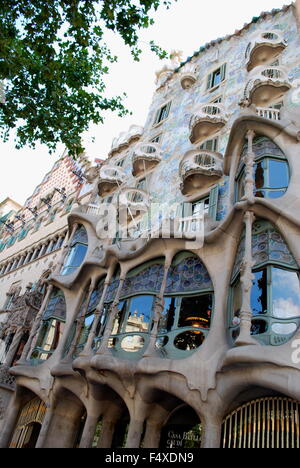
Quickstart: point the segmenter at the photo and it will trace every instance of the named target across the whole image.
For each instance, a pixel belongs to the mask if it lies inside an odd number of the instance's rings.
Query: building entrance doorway
[[[160,448],[172,448],[176,449],[191,448],[200,448],[201,442],[202,426],[198,416],[194,410],[187,405],[183,404],[172,412],[167,422],[162,430],[160,444]]]
[[[43,421],[46,411],[46,406],[43,401],[36,397],[25,405],[21,411],[17,424],[10,446],[10,448],[35,448],[39,435]]]
[[[225,418],[222,429],[222,448],[300,448],[300,427],[299,423],[300,407],[300,403],[289,398],[275,397],[268,397],[254,400],[240,407]]]

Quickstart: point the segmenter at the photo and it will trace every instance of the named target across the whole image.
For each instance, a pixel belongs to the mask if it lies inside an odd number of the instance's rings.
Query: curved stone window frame
[[[71,274],[77,271],[77,270],[82,264],[86,256],[88,248],[88,237],[86,229],[83,225],[80,225],[76,231],[71,241],[69,249],[65,259],[64,264],[61,270],[61,275],[66,276]]]
[[[163,277],[164,263],[164,257],[156,258],[134,268],[127,273],[120,295],[118,306],[120,312],[116,317],[113,325],[112,332],[108,345],[113,351],[126,356],[126,359],[135,359],[141,356],[149,342],[152,325],[153,310],[155,299],[160,290]],[[132,316],[132,304],[143,298],[150,298],[151,304],[148,304],[148,314],[149,318],[147,330],[139,331],[130,331],[126,330],[127,325],[130,329],[129,320]],[[111,284],[111,288],[115,293],[119,283],[117,276]],[[110,303],[106,302],[107,312],[111,309],[113,294],[109,294]],[[122,344],[125,339],[132,342],[127,348]],[[138,349],[134,352],[129,352],[130,346],[134,347],[135,344]],[[136,320],[141,319],[141,313],[137,313]],[[139,322],[139,326],[142,328],[143,324]],[[117,329],[114,334],[114,329],[117,325]],[[119,321],[118,325],[115,324]]]
[[[300,292],[300,273],[299,268],[290,252],[283,236],[276,230],[272,224],[266,221],[257,221],[254,226],[252,237],[252,254],[256,262],[252,270],[255,277],[253,283],[261,281],[264,285],[264,300],[266,304],[265,312],[253,314],[252,319],[252,336],[263,345],[279,346],[287,342],[293,337],[300,326],[300,311],[298,316],[286,318],[278,317],[274,314],[273,290],[275,282],[274,278],[277,271],[293,273],[297,275],[299,284],[299,294]],[[240,284],[240,268],[244,243],[244,235],[242,235],[237,252],[236,259],[231,280],[229,296],[228,300],[229,320],[228,326],[230,335],[230,340],[233,344],[239,333],[239,318],[238,311],[242,304],[242,296],[239,290]],[[282,326],[295,324],[295,329],[290,333],[278,333],[274,331],[274,325],[280,325]],[[259,329],[254,327],[266,327],[263,333],[257,333]],[[267,244],[265,251],[259,253],[260,247]],[[270,242],[273,242],[274,251],[270,249]],[[261,238],[261,243],[256,242],[259,235]],[[252,289],[252,298],[254,301],[254,294]],[[266,235],[264,243],[263,236]],[[278,237],[276,246],[276,236]],[[285,250],[281,249],[285,246]]]
[[[105,278],[101,278],[97,283],[91,295],[89,300],[89,304],[87,306],[88,290],[85,291],[78,315],[73,325],[68,342],[66,346],[66,353],[70,346],[75,334],[78,321],[83,313],[84,317],[75,351],[75,358],[83,350],[88,340],[89,335],[94,323],[95,316],[95,312],[103,294]],[[102,321],[103,313],[100,319],[100,324]],[[101,336],[97,337],[101,339]]]
[[[184,287],[188,285],[180,280],[180,289],[172,292],[170,287],[168,291],[168,280],[164,296],[165,304],[165,310],[167,305],[167,301],[173,302],[173,324],[170,323],[170,317],[165,318],[170,324],[167,328],[162,326],[163,322],[163,317],[160,322],[156,346],[162,353],[175,358],[185,358],[197,350],[208,336],[214,316],[215,301],[213,284],[209,276],[209,282],[206,281],[208,287],[202,287],[205,283],[199,283],[197,288],[196,284],[192,289]],[[210,296],[210,302],[211,306],[210,313],[210,318],[208,326],[196,326],[196,322],[200,322],[198,314],[192,314],[189,318],[191,321],[191,325],[183,326],[180,325],[180,315],[183,308],[183,301],[195,298],[199,299],[207,296]],[[192,259],[196,260],[195,264],[201,264],[203,270],[204,276],[209,275],[205,265],[198,256],[188,251],[184,251],[179,253],[173,260],[172,267],[179,267],[174,277],[176,281],[176,275],[180,275],[180,267],[186,268],[184,262]],[[189,349],[182,349],[181,345],[185,343]],[[195,271],[193,271],[193,279],[195,276]],[[192,321],[193,315],[195,320]],[[174,269],[171,274],[174,274]]]
[[[264,136],[260,136],[255,139],[253,143],[253,148],[255,155],[253,172],[254,180],[254,186],[259,176],[257,167],[260,163],[262,167],[259,169],[264,171],[265,182],[265,186],[254,188],[254,196],[261,198],[267,198],[272,199],[281,198],[287,192],[291,177],[291,171],[288,159],[283,152],[274,141]],[[236,202],[240,201],[244,194],[245,165],[243,161],[243,156],[246,149],[247,152],[247,145],[243,148],[240,161],[235,179],[235,194],[234,198]],[[271,179],[272,173],[272,161],[285,163],[287,185],[279,187],[272,187]],[[266,143],[266,149],[260,147],[260,145],[265,142],[267,143],[271,142],[273,148],[268,148]],[[280,197],[274,195],[281,193]]]
[[[63,333],[66,320],[66,306],[64,292],[57,288],[52,292],[42,318],[42,323],[37,340],[36,345],[30,356],[30,360],[32,364],[38,364],[45,361],[52,356],[58,345],[61,337]],[[61,306],[59,310],[56,306],[60,303]]]

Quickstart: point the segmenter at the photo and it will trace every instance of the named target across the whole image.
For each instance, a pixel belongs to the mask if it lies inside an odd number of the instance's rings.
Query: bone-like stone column
[[[108,418],[104,417],[102,423],[102,430],[101,435],[98,442],[97,448],[111,448],[111,447],[113,440],[114,433],[115,431],[116,421],[112,421]]]
[[[144,419],[140,419],[133,418],[130,422],[128,432],[126,444],[126,448],[139,448],[141,440],[141,438],[143,430]]]
[[[244,156],[245,170],[245,193],[242,200],[246,200],[253,205],[254,202],[254,183],[255,183],[253,175],[253,169],[254,165],[255,155],[253,151],[253,140],[255,136],[254,131],[250,130],[247,133],[248,147],[246,155]]]
[[[94,439],[95,433],[99,419],[99,415],[93,413],[89,414],[88,414],[84,427],[83,433],[81,439],[79,448],[91,448]]]
[[[68,355],[69,356],[73,356],[75,352],[80,336],[82,328],[88,308],[89,302],[95,286],[95,280],[92,280],[89,289],[86,300],[86,303],[84,309],[81,314],[81,315],[78,319],[74,338],[73,338]]]
[[[144,439],[143,448],[149,448],[154,449],[159,448],[159,446],[161,435],[161,428],[162,428],[161,424],[156,424],[152,421],[147,421],[147,423],[145,435]]]
[[[117,307],[122,288],[125,280],[125,277],[121,277],[119,283],[117,292],[113,303],[110,311],[108,320],[104,333],[101,345],[97,354],[104,354],[108,352],[108,341],[110,336],[112,332],[113,325],[116,315],[119,311]]]
[[[252,255],[252,228],[254,220],[254,212],[246,211],[244,218],[244,222],[246,227],[245,248],[244,258],[241,267],[241,273],[240,280],[242,292],[242,304],[240,314],[240,334],[236,341],[236,346],[250,345],[256,345],[257,343],[251,336],[252,311],[251,304],[251,300],[252,282],[254,278],[252,271],[254,263]]]
[[[221,441],[222,421],[219,417],[215,416],[212,414],[205,422],[203,425],[203,430],[201,440],[201,448],[211,449],[212,448],[220,448]]]

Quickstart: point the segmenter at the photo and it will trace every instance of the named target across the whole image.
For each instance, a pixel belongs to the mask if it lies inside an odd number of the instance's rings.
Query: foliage
[[[103,111],[108,110],[116,111],[121,117],[127,113],[123,103],[123,96],[105,97],[104,76],[109,73],[109,65],[117,61],[117,57],[112,54],[104,38],[105,30],[108,29],[121,36],[130,49],[135,60],[139,60],[141,52],[138,46],[138,33],[141,28],[148,28],[153,22],[152,15],[162,3],[168,8],[172,0],[53,0],[0,0],[0,80],[5,80],[5,103],[0,105],[0,123],[1,135],[5,142],[8,138],[10,130],[16,128],[16,146],[20,148],[27,144],[33,147],[37,141],[47,144],[51,152],[55,149],[58,142],[62,142],[68,148],[70,154],[77,155],[83,151],[81,140],[82,133],[88,129],[90,123],[98,124],[103,122]],[[167,54],[151,40],[150,48],[162,58]]]

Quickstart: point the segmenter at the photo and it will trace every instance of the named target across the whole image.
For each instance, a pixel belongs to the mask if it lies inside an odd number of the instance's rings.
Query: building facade
[[[300,448],[300,303],[299,273],[300,257],[299,183],[300,113],[300,51],[299,23],[296,6],[292,5],[263,14],[234,34],[207,44],[182,63],[179,52],[156,75],[156,89],[144,128],[134,126],[114,140],[108,157],[103,166],[90,169],[90,191],[68,214],[68,237],[59,256],[53,260],[54,267],[40,284],[33,322],[18,360],[11,360],[9,374],[13,377],[15,388],[3,417],[0,447],[197,448],[253,448]],[[12,258],[12,267],[3,268],[4,276],[22,265]]]

